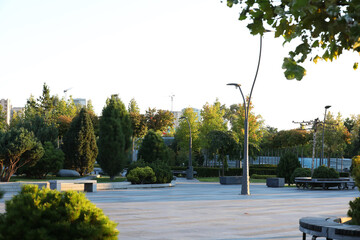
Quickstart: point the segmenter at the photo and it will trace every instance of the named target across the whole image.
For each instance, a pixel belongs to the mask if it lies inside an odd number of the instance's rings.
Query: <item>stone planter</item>
[[[222,176],[224,177],[220,177],[220,184],[225,185],[233,185],[238,184],[236,185],[242,184],[242,176]]]
[[[268,178],[267,177],[266,182],[267,187],[284,187],[285,181],[285,179],[283,178]]]

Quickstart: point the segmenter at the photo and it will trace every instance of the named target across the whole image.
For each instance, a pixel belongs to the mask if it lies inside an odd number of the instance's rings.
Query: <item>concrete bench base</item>
[[[224,176],[219,178],[220,180],[220,184],[225,185],[229,185],[242,184],[242,176]]]
[[[0,191],[9,192],[20,192],[23,185],[38,185],[39,188],[44,188],[42,187],[48,188],[50,187],[49,182],[0,182]]]
[[[268,178],[267,177],[266,182],[267,187],[284,187],[285,181],[285,179],[283,178]]]
[[[97,181],[95,180],[50,180],[50,189],[55,189],[59,191],[73,190],[78,191],[92,192],[96,192],[97,190]]]

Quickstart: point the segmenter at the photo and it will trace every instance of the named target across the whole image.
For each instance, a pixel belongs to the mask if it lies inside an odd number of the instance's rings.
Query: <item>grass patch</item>
[[[80,178],[78,177],[65,177],[47,176],[46,178],[42,179],[31,178],[24,176],[13,176],[10,178],[10,182],[39,182],[53,180],[72,180]]]
[[[201,182],[219,182],[219,177],[198,177],[197,179]]]
[[[126,177],[114,177],[116,178],[112,181],[111,181],[109,176],[102,176],[98,178],[96,178],[96,179],[98,183],[103,183],[118,182],[122,182],[126,181]]]

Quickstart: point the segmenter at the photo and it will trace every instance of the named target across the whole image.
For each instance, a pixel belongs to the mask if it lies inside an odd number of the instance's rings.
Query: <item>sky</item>
[[[247,23],[238,21],[239,7],[227,8],[226,1],[216,0],[138,0],[134,1],[116,0],[51,0],[0,0],[0,98],[10,99],[14,107],[23,107],[31,94],[37,98],[41,95],[44,82],[49,86],[52,95],[64,96],[64,90],[71,88],[67,93],[75,98],[91,99],[97,114],[101,114],[107,98],[117,93],[126,106],[132,98],[136,100],[142,112],[149,108],[179,111],[187,107],[201,108],[207,103],[211,104],[217,99],[228,106],[235,103],[243,103],[239,90],[225,84],[230,83],[240,83],[244,94],[249,94],[256,70],[259,51],[259,36],[252,36],[246,27]],[[263,47],[260,67],[252,97],[255,114],[261,115],[267,125],[283,130],[299,127],[293,121],[313,120],[318,117],[323,118],[325,105],[331,105],[330,112],[336,114],[340,112],[344,118],[360,114],[359,100],[360,78],[360,70],[354,71],[352,67],[354,62],[359,60],[359,54],[351,52],[345,53],[338,60],[331,62],[306,63],[307,74],[302,81],[288,80],[284,77],[282,66],[283,59],[291,49],[291,45],[283,45],[283,39],[274,37],[274,33],[266,33],[263,38]],[[172,105],[171,98],[174,94]]]

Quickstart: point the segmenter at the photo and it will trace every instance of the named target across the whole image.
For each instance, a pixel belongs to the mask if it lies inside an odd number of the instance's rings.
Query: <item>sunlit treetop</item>
[[[272,28],[275,32],[275,37],[284,37],[284,44],[298,38],[302,42],[289,53],[289,56],[284,58],[283,67],[286,79],[294,79],[301,80],[306,73],[305,69],[301,65],[307,58],[316,63],[320,58],[326,61],[336,59],[342,54],[344,50],[351,50],[360,53],[360,0],[244,0],[227,0],[227,5],[232,8],[236,3],[241,9],[239,20],[247,20],[251,22],[246,26],[250,29],[251,34],[255,35],[264,33],[265,29]],[[356,61],[353,66],[356,71],[358,64]]]

